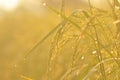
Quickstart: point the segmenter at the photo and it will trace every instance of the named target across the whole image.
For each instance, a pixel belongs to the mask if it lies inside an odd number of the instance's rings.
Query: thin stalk
[[[120,34],[120,20],[117,24],[116,22],[117,32],[116,30],[115,40],[116,44],[115,42],[115,48],[117,55],[117,60],[120,56],[120,52],[117,50],[119,50],[117,42],[118,38]],[[111,4],[109,0],[107,0],[109,5],[111,8],[113,15],[113,19],[116,21],[119,19],[115,12],[115,7]],[[118,1],[116,0],[114,0],[114,4],[117,5]],[[116,1],[117,1],[117,2],[116,3]]]
[[[91,2],[91,0],[88,0],[90,10],[91,14],[93,14]]]
[[[113,19],[116,20],[118,19],[117,15],[116,15],[114,6],[113,6],[109,0],[107,0],[108,3],[111,9],[113,15]]]
[[[46,6],[47,7],[54,12],[59,15],[67,21],[74,25],[77,29],[78,27],[78,30],[81,30],[80,26],[77,24],[75,24],[77,23],[71,20],[62,13],[58,11],[49,5],[47,3]]]
[[[103,61],[103,59],[100,46],[99,41],[98,35],[96,29],[95,25],[94,27],[96,36],[96,41],[95,41],[97,49],[98,49],[98,58],[99,62]],[[106,80],[105,69],[104,68],[104,64],[102,64],[104,63],[100,64],[100,69],[102,77],[102,80]]]
[[[101,65],[101,64],[111,61],[115,60],[112,58],[110,58],[108,59],[103,60],[94,66],[92,67],[94,68],[90,69],[86,76],[82,79],[84,80],[86,80],[97,70],[95,69]]]
[[[64,16],[65,14],[65,0],[61,0],[61,4],[60,11]],[[62,15],[61,18],[63,19]]]

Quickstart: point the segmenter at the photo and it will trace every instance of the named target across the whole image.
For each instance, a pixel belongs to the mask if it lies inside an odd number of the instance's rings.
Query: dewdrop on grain
[[[115,58],[116,61],[118,58]]]
[[[111,72],[112,71],[108,71],[109,75]]]
[[[97,52],[95,49],[92,53],[92,54],[96,54]]]
[[[46,5],[45,1],[42,5],[45,6],[46,6]]]
[[[111,51],[109,51],[113,54],[115,52]]]
[[[120,22],[120,20],[117,20],[112,23],[116,24]]]
[[[23,75],[21,75],[19,76],[25,80],[34,80],[30,78]]]
[[[59,15],[58,13],[58,17],[61,17],[60,13]]]
[[[98,44],[98,42],[96,38],[95,39],[95,44]]]
[[[75,74],[77,77],[79,75],[79,71],[76,71]]]
[[[14,67],[15,68],[18,66],[15,64]]]
[[[86,58],[84,57],[83,55],[81,58],[82,60]]]
[[[97,56],[99,57],[100,60],[101,58],[101,56]]]
[[[118,9],[119,11],[120,7],[116,6],[115,5],[115,9]]]
[[[98,44],[98,41],[95,41],[95,44]]]

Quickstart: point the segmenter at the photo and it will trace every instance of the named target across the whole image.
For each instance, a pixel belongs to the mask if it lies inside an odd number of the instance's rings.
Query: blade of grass
[[[82,80],[88,80],[86,79],[90,77],[88,76],[90,76],[94,73],[92,72],[95,72],[97,67],[98,67],[102,64],[106,62],[114,60],[113,58],[108,58],[110,59],[103,60],[98,63],[91,69],[89,71],[87,74]]]
[[[42,43],[51,35],[59,28],[60,28],[60,26],[65,24],[66,22],[67,21],[63,21],[60,23],[54,28],[44,37],[43,38],[42,40],[38,41],[39,42],[35,44],[35,46],[30,49],[31,50],[27,52],[24,58],[28,58],[26,57],[35,49]]]
[[[46,4],[46,7],[53,11],[54,12],[59,15],[67,21],[74,25],[74,26],[80,30],[81,30],[80,26],[71,20],[62,13],[58,11],[52,7],[50,5]]]

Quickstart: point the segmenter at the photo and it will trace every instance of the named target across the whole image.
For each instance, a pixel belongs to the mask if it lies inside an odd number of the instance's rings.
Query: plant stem
[[[98,58],[99,62],[103,61],[103,59],[100,47],[99,40],[96,28],[97,27],[93,26],[95,30],[96,37],[96,41],[95,41],[97,49],[98,49]],[[104,63],[100,64],[100,69],[102,77],[102,80],[106,80],[105,69],[104,68],[104,64],[102,64]]]

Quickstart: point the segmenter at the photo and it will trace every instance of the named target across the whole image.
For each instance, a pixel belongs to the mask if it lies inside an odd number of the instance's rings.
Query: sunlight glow
[[[19,3],[20,0],[0,0],[0,9],[8,10],[12,10],[12,9],[16,8]]]

